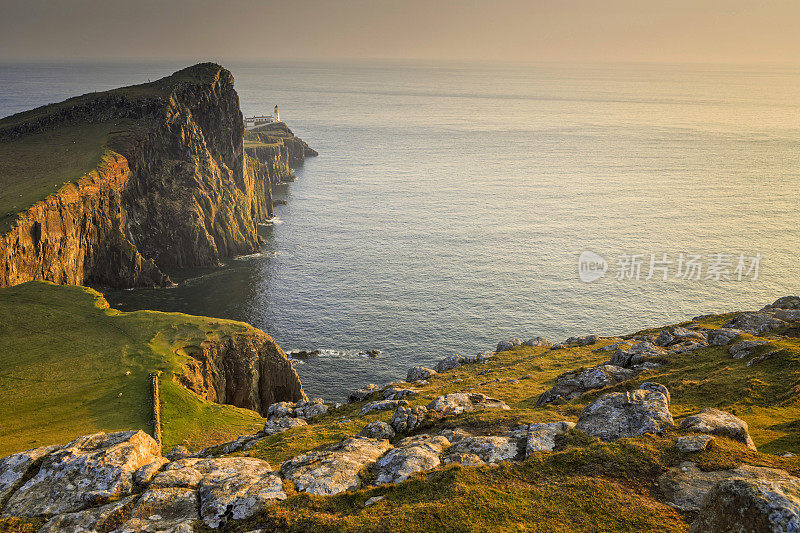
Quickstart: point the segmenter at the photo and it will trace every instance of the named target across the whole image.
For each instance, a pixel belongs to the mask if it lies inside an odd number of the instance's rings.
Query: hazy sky
[[[114,58],[177,59],[397,59],[536,61],[618,61],[767,62],[800,63],[800,0],[430,0],[354,0],[350,1],[296,0],[265,1],[245,0],[0,0],[0,60],[63,58],[86,59]]]

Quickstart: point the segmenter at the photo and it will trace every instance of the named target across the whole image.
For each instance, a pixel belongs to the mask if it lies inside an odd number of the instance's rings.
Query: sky
[[[64,59],[82,60],[127,59],[269,60],[396,60],[537,62],[546,61],[566,62],[625,61],[724,63],[800,63],[800,0],[406,0],[340,0],[0,0],[0,61]]]

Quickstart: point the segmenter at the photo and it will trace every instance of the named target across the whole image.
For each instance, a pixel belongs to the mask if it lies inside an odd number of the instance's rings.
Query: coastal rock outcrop
[[[699,413],[687,417],[682,420],[680,424],[681,428],[702,433],[728,437],[744,444],[751,449],[755,451],[756,447],[749,434],[747,423],[739,418],[727,412],[712,408],[704,408]]]
[[[669,409],[670,399],[669,393],[663,385],[646,382],[641,385],[639,389],[631,392],[609,393],[603,395],[583,409],[575,428],[604,441],[612,441],[620,438],[633,437],[647,433],[663,433],[675,425]]]

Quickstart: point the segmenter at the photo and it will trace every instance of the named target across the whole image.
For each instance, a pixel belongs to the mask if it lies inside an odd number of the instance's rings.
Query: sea
[[[784,295],[800,293],[800,68],[779,66],[647,64],[546,64],[230,62],[245,115],[269,113],[277,103],[284,122],[320,154],[296,169],[297,180],[276,188],[276,221],[258,229],[265,241],[261,254],[228,259],[220,267],[171,272],[176,288],[105,292],[110,304],[123,310],[159,309],[247,321],[270,334],[286,351],[319,350],[321,354],[294,362],[308,395],[340,402],[353,387],[402,379],[410,365],[427,365],[454,353],[469,355],[492,349],[500,339],[541,336],[554,340],[585,334],[613,335],[683,321],[704,313],[757,309]],[[0,117],[83,93],[158,79],[189,63],[33,63],[0,65]]]

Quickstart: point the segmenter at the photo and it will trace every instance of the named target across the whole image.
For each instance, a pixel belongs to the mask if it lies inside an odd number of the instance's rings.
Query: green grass
[[[163,371],[162,394],[165,446],[185,442],[196,448],[260,429],[263,420],[256,412],[208,402],[173,382],[172,373],[179,371],[184,358],[182,347],[251,330],[250,326],[242,323],[181,314],[144,311],[125,313],[108,308],[103,297],[91,289],[75,286],[59,286],[43,282],[32,282],[0,290],[0,421],[0,456],[40,445],[63,443],[86,433],[137,428],[152,434],[152,412],[149,374],[157,369]]]

